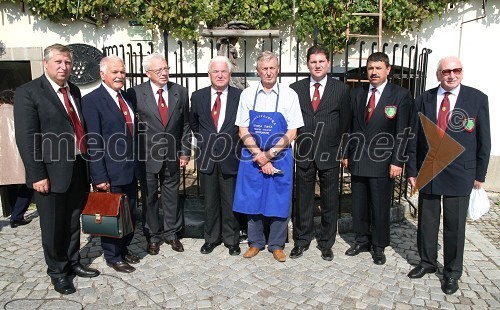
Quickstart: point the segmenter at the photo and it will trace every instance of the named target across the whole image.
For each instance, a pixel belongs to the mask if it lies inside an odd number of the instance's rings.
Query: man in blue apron
[[[278,58],[274,53],[266,51],[261,53],[257,60],[257,71],[261,79],[260,83],[244,90],[241,95],[235,124],[239,127],[239,133],[244,145],[239,166],[233,210],[248,215],[248,238],[250,246],[243,256],[247,258],[253,257],[265,248],[266,241],[264,233],[264,223],[268,222],[270,226],[269,236],[267,242],[269,250],[277,261],[284,262],[287,258],[283,251],[287,234],[287,228],[290,216],[293,179],[293,155],[290,143],[295,139],[297,130],[304,125],[297,94],[289,87],[277,83],[279,68]]]

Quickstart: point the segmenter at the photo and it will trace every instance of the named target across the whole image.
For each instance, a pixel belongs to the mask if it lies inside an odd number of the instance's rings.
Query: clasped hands
[[[269,160],[271,159],[267,153],[266,155],[266,152],[261,151],[255,155],[252,160],[258,164],[261,168],[261,170],[263,174],[274,175],[274,171],[275,171],[274,167],[271,161]]]

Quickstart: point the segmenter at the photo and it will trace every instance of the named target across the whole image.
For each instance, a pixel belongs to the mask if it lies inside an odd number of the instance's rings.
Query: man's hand
[[[475,180],[474,183],[474,189],[479,189],[483,187],[484,182],[482,182]]]
[[[348,168],[348,159],[343,159],[342,162],[344,168]]]
[[[49,179],[47,178],[34,183],[33,184],[33,189],[38,192],[44,194],[48,193],[49,192],[50,184]]]
[[[190,157],[188,156],[180,156],[180,167],[184,167],[187,166],[188,162],[189,164]]]
[[[110,190],[110,183],[107,181],[99,184],[96,184],[95,187],[98,191],[106,191],[106,192]]]
[[[269,162],[267,163],[261,167],[262,171],[263,174],[274,175],[274,167],[271,162]]]
[[[258,164],[258,165],[262,167],[268,163],[269,163],[269,159],[266,155],[266,153],[261,151],[261,152],[258,153],[252,160]]]
[[[399,167],[391,164],[390,167],[390,178],[395,178],[401,175],[402,171],[402,167]]]
[[[408,180],[412,187],[416,187],[416,177],[409,177]]]

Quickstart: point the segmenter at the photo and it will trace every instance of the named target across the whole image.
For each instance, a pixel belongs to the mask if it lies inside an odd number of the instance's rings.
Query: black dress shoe
[[[378,252],[374,252],[372,256],[374,264],[379,265],[384,265],[386,262],[386,257],[384,253],[385,252],[376,251]]]
[[[134,254],[129,252],[124,257],[124,261],[130,264],[138,264],[140,262],[140,258]]]
[[[32,220],[27,220],[23,218],[22,220],[10,220],[10,224],[11,228],[16,228],[16,227],[25,225],[29,224]]]
[[[96,277],[101,273],[97,270],[92,268],[86,267],[80,264],[78,264],[73,266],[72,267],[72,272],[76,275],[80,277],[90,278],[95,277]]]
[[[229,250],[229,255],[234,256],[240,255],[241,251],[239,244],[235,244],[237,245],[233,245],[227,246]]]
[[[160,247],[159,243],[155,242],[150,242],[152,243],[148,243],[147,249],[147,253],[151,255],[155,255],[159,254]]]
[[[71,280],[67,277],[63,277],[59,278],[51,278],[51,281],[54,286],[54,289],[58,292],[65,295],[71,294],[76,292],[76,290]]]
[[[436,272],[436,268],[426,268],[419,264],[408,273],[408,277],[414,279],[421,278],[426,274],[430,273],[434,273]]]
[[[212,252],[220,243],[213,243],[205,242],[201,248],[200,251],[202,254],[208,254]]]
[[[369,252],[370,250],[370,245],[365,245],[355,244],[345,252],[345,255],[351,256],[355,256],[362,252]]]
[[[183,252],[184,250],[183,246],[179,239],[174,239],[172,240],[166,241],[167,244],[171,245],[171,247],[174,251],[179,252]]]
[[[332,261],[334,256],[332,250],[330,248],[326,249],[324,248],[320,248],[321,254],[322,259],[328,261]]]
[[[118,261],[120,262],[112,263],[106,263],[107,265],[117,271],[117,272],[130,273],[136,270],[134,267],[130,266],[127,262],[123,261]]]
[[[458,290],[459,286],[458,285],[458,280],[453,278],[449,278],[445,277],[443,282],[441,286],[443,292],[446,294],[450,295],[454,293]]]
[[[295,245],[291,252],[290,253],[289,257],[293,259],[300,257],[303,255],[303,252],[307,251],[309,247],[310,246],[305,246]]]

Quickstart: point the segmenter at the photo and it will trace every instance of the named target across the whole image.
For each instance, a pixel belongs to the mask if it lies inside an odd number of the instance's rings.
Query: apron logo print
[[[391,119],[393,119],[396,115],[397,110],[397,106],[386,106],[384,110],[384,111],[386,118]]]
[[[464,129],[468,132],[472,132],[474,130],[475,126],[475,118],[469,118],[464,121]]]

